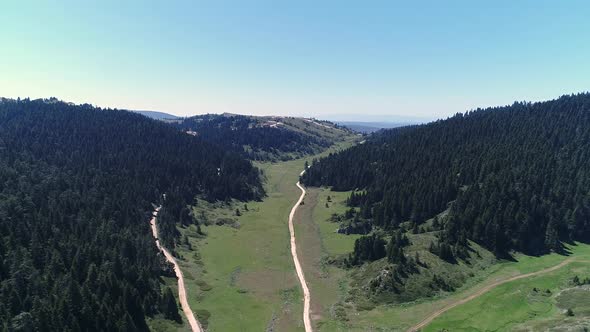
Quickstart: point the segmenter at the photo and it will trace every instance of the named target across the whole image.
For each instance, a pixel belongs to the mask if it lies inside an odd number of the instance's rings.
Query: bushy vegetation
[[[572,284],[576,286],[589,285],[590,285],[590,277],[585,277],[587,278],[582,279],[577,275],[575,275],[572,279]]]
[[[170,268],[157,251],[148,224],[154,204],[163,204],[162,216],[159,222],[163,242],[172,247],[175,241],[175,222],[186,223],[188,216],[186,205],[199,195],[209,200],[239,199],[243,200],[260,199],[263,193],[258,170],[242,158],[175,129],[165,124],[130,112],[100,109],[87,105],[76,106],[54,100],[13,100],[1,99],[0,104],[0,329],[11,329],[24,326],[40,331],[92,330],[123,331],[148,330],[144,317],[161,312],[170,319],[179,320],[175,302],[169,289],[161,295],[159,277],[164,274],[172,275]]]
[[[386,242],[380,237],[374,234],[373,235],[361,237],[355,241],[354,248],[353,252],[350,255],[347,263],[351,265],[357,265],[367,261],[374,261],[382,258],[386,256],[386,252],[385,247]]]

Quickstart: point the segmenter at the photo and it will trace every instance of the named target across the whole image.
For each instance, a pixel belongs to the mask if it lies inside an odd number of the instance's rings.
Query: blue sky
[[[2,1],[0,5],[0,97],[55,97],[78,103],[88,102],[99,106],[163,111],[181,115],[226,112],[253,114],[285,114],[337,119],[395,120],[401,117],[437,118],[478,107],[508,104],[516,100],[543,100],[590,89],[590,4],[586,1],[385,1],[209,1],[107,1],[27,1]]]

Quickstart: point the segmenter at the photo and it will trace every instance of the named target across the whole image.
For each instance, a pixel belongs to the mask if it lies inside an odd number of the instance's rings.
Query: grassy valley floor
[[[332,213],[343,213],[346,208],[344,203],[348,193],[338,193],[320,188],[309,188],[307,192],[304,205],[300,207],[294,219],[295,229],[298,245],[298,253],[311,291],[311,317],[315,329],[332,330],[347,327],[340,322],[347,319],[346,312],[343,308],[349,282],[347,271],[330,264],[329,260],[340,255],[345,255],[349,253],[359,235],[344,235],[336,233],[339,224],[326,221]],[[326,201],[329,194],[332,202]]]
[[[180,229],[183,238],[186,234],[190,246],[180,244],[176,250],[181,257],[178,261],[183,271],[191,307],[208,331],[303,331],[302,316],[302,293],[295,272],[289,245],[288,214],[301,192],[295,185],[306,161],[351,145],[357,137],[350,136],[347,140],[318,155],[279,163],[261,163],[257,165],[267,177],[266,188],[268,195],[262,202],[247,202],[247,211],[243,203],[218,204],[199,203],[195,208],[195,215],[200,216],[202,211],[211,225],[202,228],[206,236],[199,235],[195,225]],[[240,209],[240,215],[236,216],[236,209]]]

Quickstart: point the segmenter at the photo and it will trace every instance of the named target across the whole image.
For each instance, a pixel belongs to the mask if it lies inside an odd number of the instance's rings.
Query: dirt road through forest
[[[157,225],[156,223],[157,215],[161,207],[157,207],[154,212],[152,218],[150,221],[152,232],[154,238],[157,246],[159,250],[163,252],[167,260],[174,265],[174,270],[178,280],[178,284],[179,298],[182,309],[186,317],[193,332],[201,332],[203,331],[199,323],[195,317],[189,305],[186,292],[183,275],[178,264],[173,256],[169,253],[167,249],[161,245],[159,240],[158,233]]]

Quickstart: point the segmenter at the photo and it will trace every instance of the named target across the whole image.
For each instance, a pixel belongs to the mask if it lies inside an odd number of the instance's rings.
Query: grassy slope
[[[433,312],[459,299],[466,297],[481,288],[495,281],[519,274],[537,271],[558,264],[565,257],[555,254],[539,257],[532,257],[521,255],[517,256],[517,262],[504,262],[494,265],[475,276],[464,286],[451,294],[444,294],[439,298],[401,305],[380,306],[360,314],[351,325],[350,330],[365,330],[369,328],[381,331],[402,331],[419,322]],[[473,324],[478,326],[477,317],[469,317],[474,313],[463,310],[480,305],[473,301],[450,311],[438,319],[444,319],[448,314],[466,312],[460,316],[464,319],[472,319]],[[454,331],[460,328],[460,319],[450,317],[451,321],[442,321],[436,320],[426,330],[438,331],[442,327],[450,328]],[[505,310],[494,315],[490,321],[513,320],[512,310]],[[580,245],[574,251],[574,255],[587,259],[590,251],[590,246]],[[494,306],[499,307],[506,305],[504,298],[498,297]],[[529,284],[528,288],[532,289],[535,285],[529,283],[530,279],[525,279],[516,283],[523,284]],[[495,298],[494,291],[487,295],[482,296],[482,298]],[[497,288],[510,287],[510,284]],[[491,303],[485,303],[483,308]]]
[[[453,309],[441,316],[428,326],[424,331],[437,331],[443,328],[452,327],[452,331],[476,331],[518,329],[546,330],[557,325],[562,325],[586,317],[586,327],[590,314],[586,308],[590,292],[585,291],[586,303],[577,300],[572,292],[559,293],[561,290],[572,287],[570,282],[574,275],[583,276],[590,276],[590,246],[586,245],[571,246],[572,256],[576,261],[560,269],[547,274],[508,283],[500,286],[464,305]],[[537,258],[521,257],[518,263],[505,263],[502,271],[519,271],[523,273],[534,271],[544,267],[558,264],[564,257],[554,254]],[[566,318],[562,311],[571,307],[579,317]],[[533,288],[540,289],[536,293]],[[545,293],[547,289],[552,293]]]
[[[209,331],[263,331],[272,327],[280,331],[302,331],[302,297],[295,273],[289,246],[288,213],[301,192],[295,185],[306,160],[310,161],[317,156],[278,163],[262,163],[257,166],[263,170],[267,178],[266,188],[269,196],[262,202],[248,202],[248,212],[243,209],[243,203],[234,203],[230,206],[202,204],[196,208],[198,214],[201,209],[206,212],[209,221],[213,222],[220,217],[237,219],[240,228],[214,225],[202,228],[208,235],[204,237],[198,235],[194,226],[180,230],[182,234],[188,236],[193,249],[189,250],[186,246],[180,246],[176,249],[182,258],[179,262],[185,275],[190,304],[201,321],[205,321]],[[348,136],[347,140],[336,145],[323,154],[350,146],[356,137]],[[234,214],[235,208],[240,208],[242,215],[238,217]]]
[[[301,118],[289,117],[285,117],[281,119],[281,120],[288,129],[320,137],[333,141],[343,141],[347,140],[352,133],[347,130],[340,129],[334,128],[327,128],[321,125],[317,125],[316,123],[313,123],[306,119]]]
[[[346,128],[337,128],[333,127],[333,124],[323,123],[305,118],[300,117],[278,116],[256,116],[250,115],[249,118],[261,123],[268,121],[278,121],[282,123],[282,128],[306,134],[320,137],[331,141],[338,142],[347,141],[354,133]],[[227,116],[233,116],[236,114],[224,113]]]

